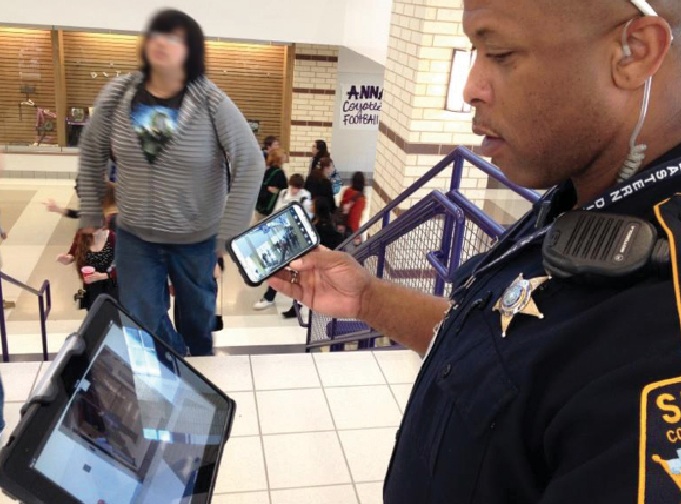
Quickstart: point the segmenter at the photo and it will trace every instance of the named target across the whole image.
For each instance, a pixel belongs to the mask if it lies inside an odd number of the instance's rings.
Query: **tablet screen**
[[[112,321],[87,370],[79,381],[55,427],[32,461],[32,468],[84,503],[101,504],[164,503],[198,503],[207,502],[230,418],[230,409],[222,396],[186,365],[121,313],[121,321]]]

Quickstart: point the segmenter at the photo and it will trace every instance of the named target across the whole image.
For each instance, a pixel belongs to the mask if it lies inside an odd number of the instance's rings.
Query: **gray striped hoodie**
[[[225,240],[243,231],[249,225],[265,169],[263,157],[257,141],[244,117],[235,105],[215,84],[204,78],[188,85],[179,111],[177,128],[172,138],[152,164],[145,159],[139,139],[131,124],[131,102],[143,77],[140,72],[112,80],[100,94],[96,103],[96,110],[81,138],[77,188],[80,204],[80,227],[99,227],[103,224],[102,203],[105,187],[105,170],[112,150],[117,162],[117,182],[116,195],[119,212],[116,225],[144,240],[162,244],[186,244],[197,243],[217,234],[219,240]],[[220,145],[230,158],[232,183],[231,192],[227,198],[224,158]]]

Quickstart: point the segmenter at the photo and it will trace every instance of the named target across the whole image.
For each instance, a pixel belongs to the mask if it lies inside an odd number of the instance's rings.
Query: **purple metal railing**
[[[509,182],[499,169],[464,148],[459,146],[383,209],[340,246],[340,250],[351,249],[354,238],[379,225],[380,229],[352,251],[353,256],[379,278],[386,278],[387,272],[391,280],[441,296],[446,295],[446,285],[450,284],[460,264],[472,255],[486,250],[504,231],[504,227],[497,223],[463,195],[460,189],[465,162],[469,163],[531,203],[538,201],[539,195],[535,192]],[[307,349],[331,345],[331,350],[341,350],[346,342],[358,342],[358,349],[370,348],[379,334],[362,322],[354,320],[338,320],[311,312],[308,324],[304,324],[299,314],[299,322],[308,328]],[[399,206],[436,177],[451,167],[452,171],[446,192],[432,191],[391,223],[391,215]],[[428,250],[423,252],[426,263],[416,261],[416,268],[408,253],[421,255],[420,251],[410,249],[415,244],[427,246]],[[399,243],[412,235],[414,239],[406,244]]]
[[[405,201],[426,185],[430,181],[449,168],[453,168],[448,191],[459,191],[465,163],[467,161],[478,169],[499,182],[531,203],[538,201],[539,196],[536,192],[517,185],[509,181],[498,168],[479,157],[464,147],[458,147],[450,153],[386,206],[340,246],[339,249],[343,249],[349,245],[354,238],[381,221],[385,229],[390,222],[390,215]]]
[[[43,355],[43,360],[47,361],[49,357],[48,354],[48,348],[46,326],[46,321],[51,311],[51,290],[49,281],[45,279],[39,291],[0,271],[0,303],[3,303],[4,297],[2,285],[3,280],[37,296],[41,331]],[[9,362],[9,351],[4,310],[0,314],[0,340],[2,348],[2,357],[4,362]]]

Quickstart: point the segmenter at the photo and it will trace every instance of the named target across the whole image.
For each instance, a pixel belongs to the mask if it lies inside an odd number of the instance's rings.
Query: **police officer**
[[[360,318],[391,338],[426,356],[404,415],[384,487],[385,504],[445,503],[602,504],[680,502],[681,486],[681,343],[677,243],[681,238],[681,175],[681,36],[681,3],[677,0],[464,0],[464,30],[479,53],[465,89],[466,100],[475,107],[474,132],[484,136],[482,149],[512,181],[535,189],[557,186],[488,253],[461,266],[451,301],[436,298],[376,279],[345,254],[319,250],[295,262],[270,283],[275,288],[330,316]],[[583,210],[637,217],[652,224],[669,245],[673,272],[613,279],[606,275],[597,283],[548,276],[541,251],[545,237],[560,219]]]

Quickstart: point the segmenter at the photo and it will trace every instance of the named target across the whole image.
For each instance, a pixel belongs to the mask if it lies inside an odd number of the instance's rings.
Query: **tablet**
[[[235,403],[162,342],[141,327],[111,298],[101,295],[94,303],[79,332],[69,337],[31,397],[22,409],[22,418],[0,454],[0,486],[10,495],[26,503],[149,504],[197,504],[210,502],[223,449],[229,435],[236,407]]]

